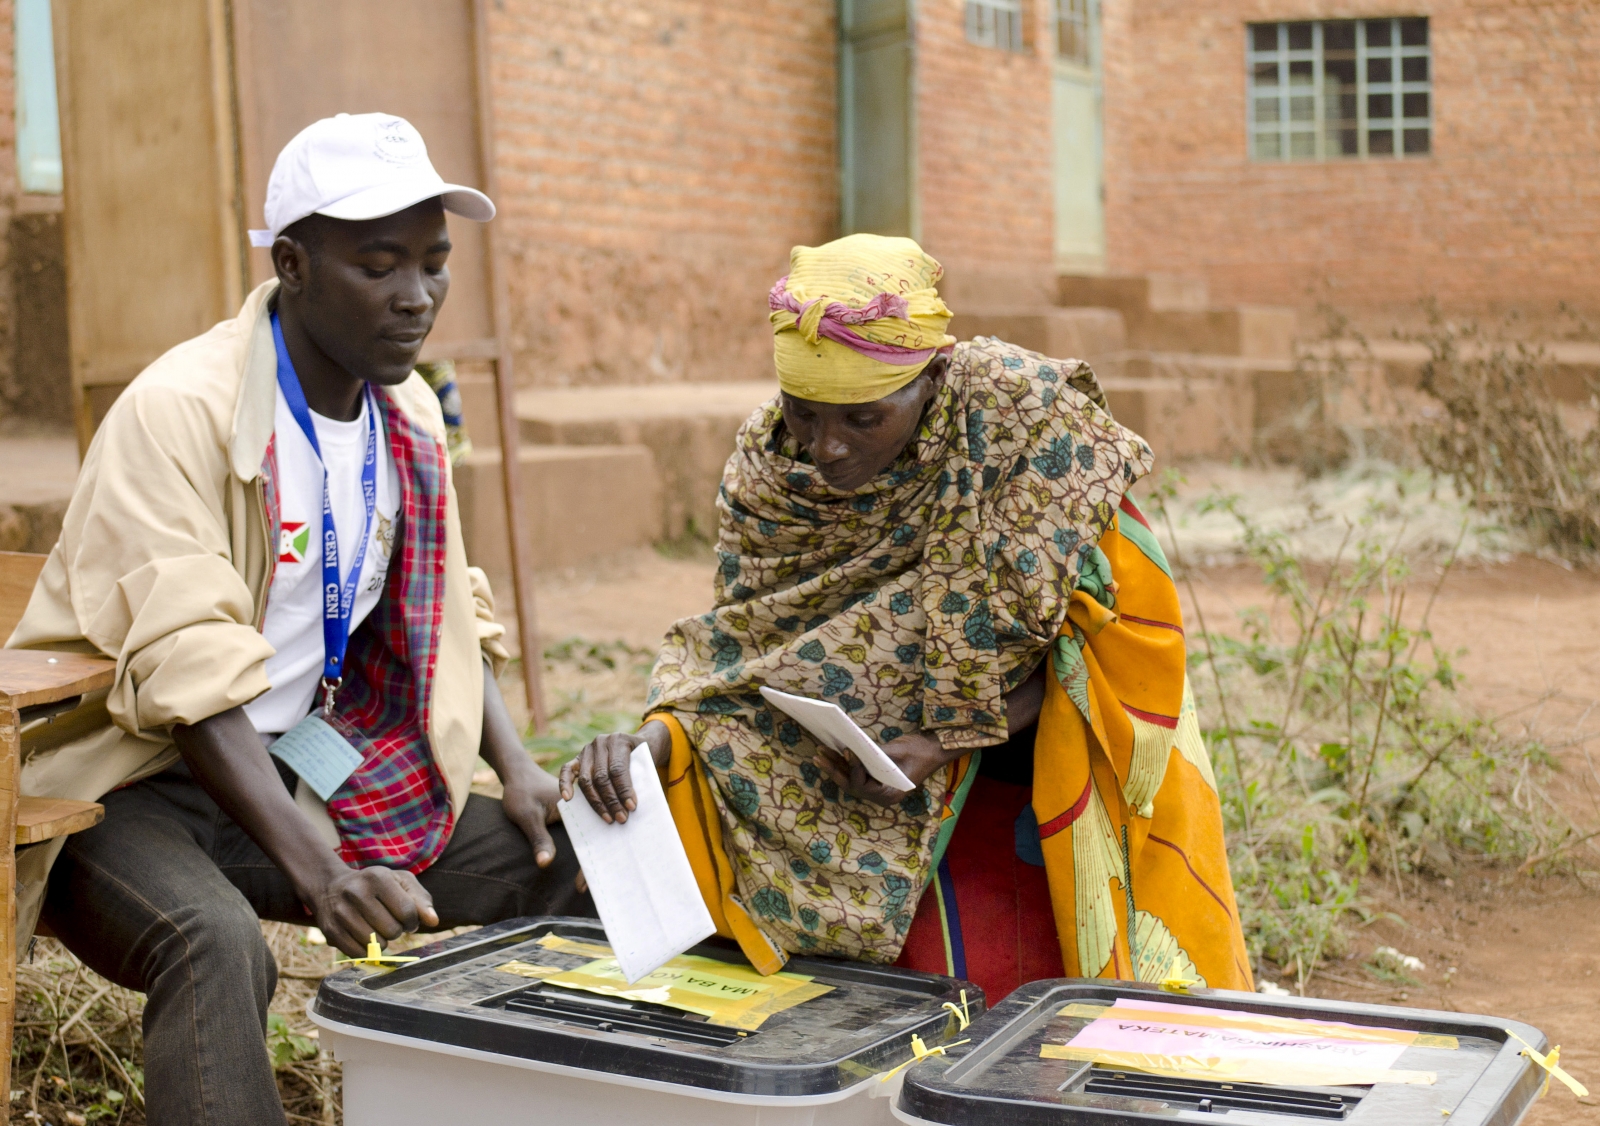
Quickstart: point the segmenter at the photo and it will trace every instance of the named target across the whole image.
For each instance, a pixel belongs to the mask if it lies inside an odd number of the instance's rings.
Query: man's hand
[[[615,733],[601,736],[585,746],[579,756],[565,765],[560,776],[560,792],[563,800],[571,800],[575,786],[582,792],[594,810],[608,823],[625,823],[629,812],[637,809],[637,799],[632,788],[630,765],[633,750],[642,743],[648,744],[654,761],[658,768],[665,766],[671,755],[671,737],[669,729],[661,721],[653,720],[635,734]]]
[[[439,923],[430,898],[411,873],[376,867],[353,871],[325,844],[289,792],[243,709],[236,707],[193,725],[176,725],[173,739],[196,781],[229,817],[240,826],[290,880],[297,894],[329,940],[349,956],[364,954],[369,935],[375,932],[389,940],[421,926],[435,926]]]
[[[547,825],[560,820],[558,804],[560,792],[556,779],[535,764],[524,753],[527,769],[502,773],[504,813],[523,831],[533,849],[537,865],[542,868],[549,866],[555,858],[556,846]]]
[[[411,872],[374,866],[357,870],[340,865],[316,886],[301,893],[316,922],[330,943],[352,958],[366,953],[369,934],[375,933],[388,941],[423,927],[436,927],[439,921],[430,896]]]
[[[855,797],[886,806],[896,805],[913,791],[896,790],[874,779],[858,758],[842,756],[824,747],[814,759],[814,763],[846,792]],[[918,788],[941,767],[967,753],[962,750],[946,751],[933,735],[918,732],[901,736],[882,747],[885,752],[911,781]]]

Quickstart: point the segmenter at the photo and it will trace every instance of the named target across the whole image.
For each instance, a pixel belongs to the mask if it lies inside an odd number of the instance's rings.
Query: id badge
[[[326,803],[362,762],[362,755],[333,727],[317,714],[309,714],[271,744],[270,753],[284,762]]]

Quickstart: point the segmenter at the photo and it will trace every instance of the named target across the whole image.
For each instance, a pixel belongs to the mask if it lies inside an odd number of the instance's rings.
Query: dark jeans
[[[102,977],[148,995],[143,1020],[148,1121],[163,1126],[279,1126],[286,1121],[264,1045],[267,1013],[278,971],[259,929],[258,918],[303,924],[311,922],[286,877],[239,827],[228,819],[181,766],[106,796],[104,822],[69,839],[52,872],[42,918],[73,953]],[[538,870],[527,840],[494,799],[473,794],[466,802],[445,852],[418,878],[433,898],[442,929],[543,913],[594,916],[591,899],[573,888],[578,865],[561,825],[551,826],[559,851],[550,869]]]

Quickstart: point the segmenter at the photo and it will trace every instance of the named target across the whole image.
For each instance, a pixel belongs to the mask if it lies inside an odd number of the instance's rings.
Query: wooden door
[[[1096,273],[1105,269],[1105,245],[1099,67],[1098,0],[1054,0],[1053,144],[1056,265],[1062,271]]]
[[[841,232],[917,237],[911,16],[909,0],[839,0],[839,136],[841,171]]]
[[[224,0],[54,0],[53,11],[61,123],[69,335],[74,406],[82,451],[110,403],[133,376],[167,350],[235,313],[243,296],[243,246],[237,205],[235,151]]]

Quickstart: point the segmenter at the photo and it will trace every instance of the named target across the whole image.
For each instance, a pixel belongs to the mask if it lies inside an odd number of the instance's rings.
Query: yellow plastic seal
[[[1541,1097],[1548,1092],[1551,1077],[1557,1079],[1577,1097],[1586,1098],[1589,1093],[1587,1088],[1559,1066],[1559,1045],[1552,1047],[1548,1053],[1542,1054],[1515,1033],[1508,1029],[1507,1034],[1523,1045],[1523,1050],[1519,1053],[1532,1061],[1546,1072],[1546,1078],[1541,1093]]]
[[[335,959],[335,966],[350,966],[359,965],[385,969],[393,968],[399,965],[417,961],[417,957],[409,956],[389,955],[384,953],[375,932],[369,935],[369,941],[365,956],[358,958],[339,957]]]

